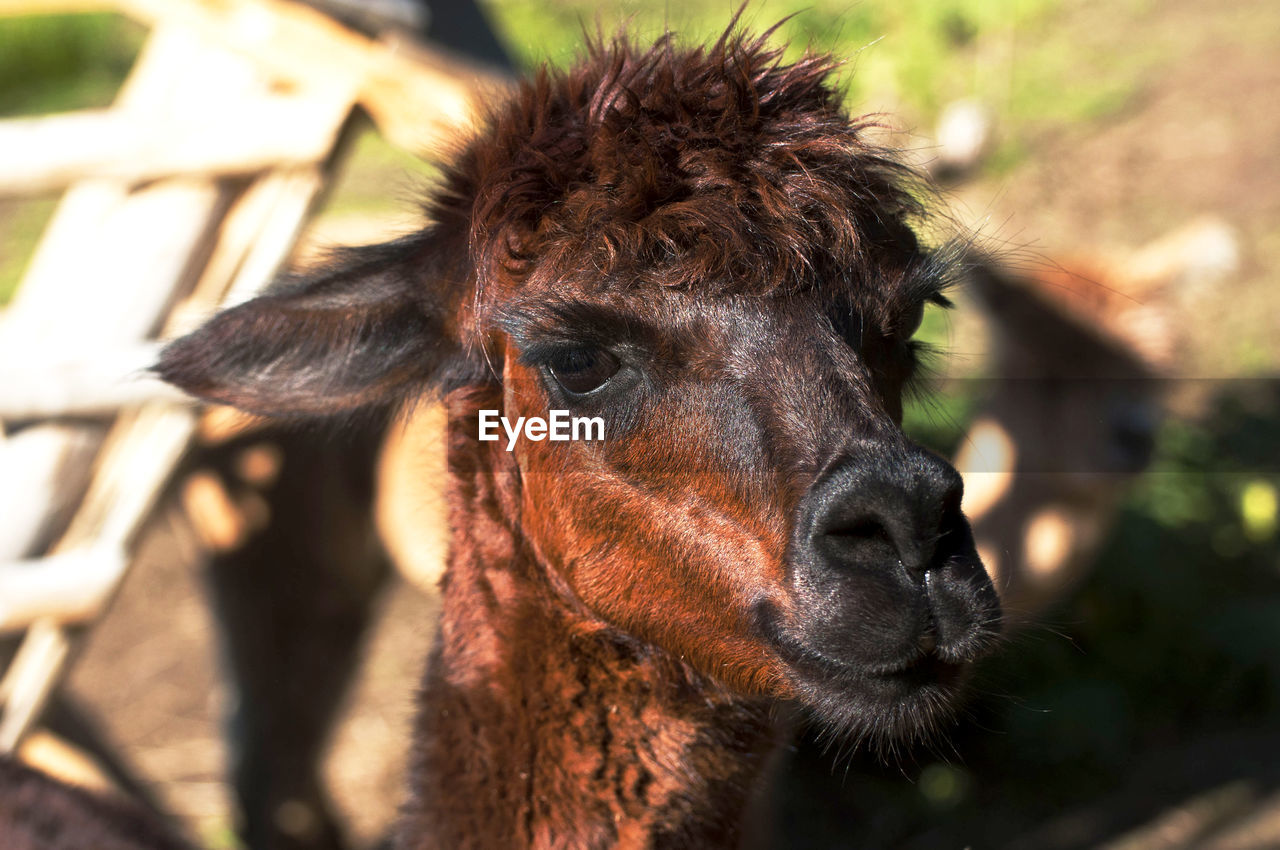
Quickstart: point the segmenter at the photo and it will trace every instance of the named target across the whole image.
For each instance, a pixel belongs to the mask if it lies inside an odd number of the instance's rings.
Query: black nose
[[[900,564],[909,572],[921,577],[944,553],[949,532],[965,524],[961,513],[962,479],[953,467],[931,453],[909,444],[866,440],[854,446],[806,495],[798,543],[811,549],[814,566],[836,570]]]
[[[975,549],[972,533],[961,511],[962,478],[947,462],[901,438],[865,438],[846,446],[800,501],[789,560],[793,610],[788,635],[821,658],[873,674],[905,670],[925,655],[953,664],[971,661],[983,652],[999,627],[999,602]]]

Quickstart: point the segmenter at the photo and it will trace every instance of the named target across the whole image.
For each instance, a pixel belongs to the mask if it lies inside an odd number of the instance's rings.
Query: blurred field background
[[[968,719],[948,744],[910,754],[891,766],[857,753],[826,767],[836,796],[803,787],[793,793],[780,827],[795,847],[1280,847],[1280,379],[1280,59],[1280,4],[1258,0],[1109,0],[905,0],[894,2],[753,2],[742,22],[759,30],[790,14],[776,35],[797,54],[808,46],[846,57],[849,108],[885,114],[926,160],[939,112],[957,98],[976,98],[991,116],[992,142],[975,173],[945,189],[954,216],[1024,263],[1062,255],[1132,249],[1200,215],[1218,215],[1238,233],[1242,259],[1235,273],[1176,316],[1184,335],[1151,469],[1131,486],[1091,575],[982,670]],[[137,569],[74,673],[71,684],[162,797],[212,847],[232,847],[217,728],[223,704],[198,576],[163,548]],[[117,16],[0,18],[0,115],[34,114],[109,103],[143,38],[142,29]],[[403,746],[404,717],[430,632],[431,603],[401,588],[390,595],[359,692],[383,700],[338,738],[333,781],[358,838],[372,842],[395,809],[399,766],[375,767],[368,748]],[[667,4],[492,0],[485,4],[495,27],[521,66],[570,63],[586,29],[627,27],[647,38],[670,28],[691,42],[720,34],[737,3],[703,0]],[[368,132],[359,139],[308,241],[371,241],[414,226],[414,197],[433,172]],[[924,334],[949,351],[937,394],[907,417],[919,438],[946,452],[955,447],[972,404],[965,387],[984,370],[982,327],[960,293],[957,311],[929,315]],[[0,199],[0,304],[9,297],[56,199]],[[110,662],[127,656],[127,679]]]

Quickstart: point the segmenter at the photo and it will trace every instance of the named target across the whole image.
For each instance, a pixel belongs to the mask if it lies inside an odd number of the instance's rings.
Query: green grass
[[[848,60],[853,72],[846,75],[852,106],[906,112],[910,120],[929,120],[950,100],[1000,89],[1012,72],[1011,63],[1021,58],[1008,48],[1008,41],[1052,15],[1060,0],[1007,0],[993,3],[982,0],[903,0],[893,3],[852,3],[847,0],[781,0],[750,4],[743,16],[744,25],[758,31],[783,20],[776,39],[789,42],[788,55],[794,58],[807,49],[832,53]],[[721,33],[735,5],[719,0],[691,0],[662,9],[632,0],[602,5],[575,0],[491,0],[487,5],[496,26],[525,67],[545,61],[564,66],[578,55],[583,26],[593,32],[598,24],[607,35],[623,25],[641,42],[670,29],[689,42],[705,41]]]
[[[124,80],[142,44],[144,29],[124,17],[112,14],[87,14],[81,15],[0,17],[0,118],[109,106]],[[9,200],[0,207],[0,307],[12,297],[37,242],[54,209],[56,198]]]
[[[410,209],[421,195],[421,190],[437,177],[438,171],[432,164],[395,147],[381,137],[370,124],[358,130],[325,206],[325,211],[332,214],[377,213],[392,208],[398,210]]]
[[[953,331],[950,310],[931,305],[925,311],[921,326],[913,338],[928,347],[922,355],[918,378],[907,395],[904,405],[903,429],[910,438],[943,456],[951,456],[957,448],[974,414],[978,401],[971,391],[974,381],[963,381],[951,386],[938,375],[952,346]]]
[[[141,26],[121,16],[105,14],[0,17],[0,116],[38,114],[109,105],[132,65],[146,33]]]
[[[0,307],[8,302],[13,295],[43,230],[54,211],[57,198],[45,197],[0,204]]]

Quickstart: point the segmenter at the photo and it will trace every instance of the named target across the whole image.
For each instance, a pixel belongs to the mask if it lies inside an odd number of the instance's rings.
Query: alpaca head
[[[202,397],[276,416],[327,415],[439,393],[451,399],[451,453],[485,454],[524,546],[554,593],[605,625],[669,654],[733,692],[799,701],[836,728],[880,737],[910,734],[946,715],[966,664],[986,650],[998,626],[999,607],[960,509],[961,478],[946,462],[907,441],[900,428],[903,390],[917,366],[913,335],[927,302],[941,301],[951,262],[918,242],[910,224],[923,213],[906,169],[867,139],[868,125],[845,115],[823,58],[787,64],[761,40],[730,34],[707,49],[684,50],[665,39],[646,51],[622,41],[592,47],[584,62],[568,72],[542,72],[491,114],[485,128],[454,159],[428,205],[429,227],[391,244],[354,250],[331,266],[230,310],[168,348],[159,369],[166,378]],[[601,441],[479,440],[480,410],[495,410],[511,423],[559,410],[604,421]]]

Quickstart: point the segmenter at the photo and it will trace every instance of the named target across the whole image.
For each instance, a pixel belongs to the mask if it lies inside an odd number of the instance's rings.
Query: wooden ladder
[[[0,678],[0,752],[15,751],[59,683],[79,636],[104,610],[129,568],[140,529],[194,434],[199,412],[184,396],[146,373],[163,340],[191,329],[213,311],[254,295],[280,270],[327,179],[347,120],[360,106],[394,145],[418,153],[470,125],[476,93],[503,83],[479,69],[410,43],[369,39],[304,6],[275,0],[0,0],[0,15],[115,10],[149,26],[147,42],[112,108],[0,122],[0,196],[65,190],[12,303],[0,316],[0,634],[21,634],[21,645]]]

